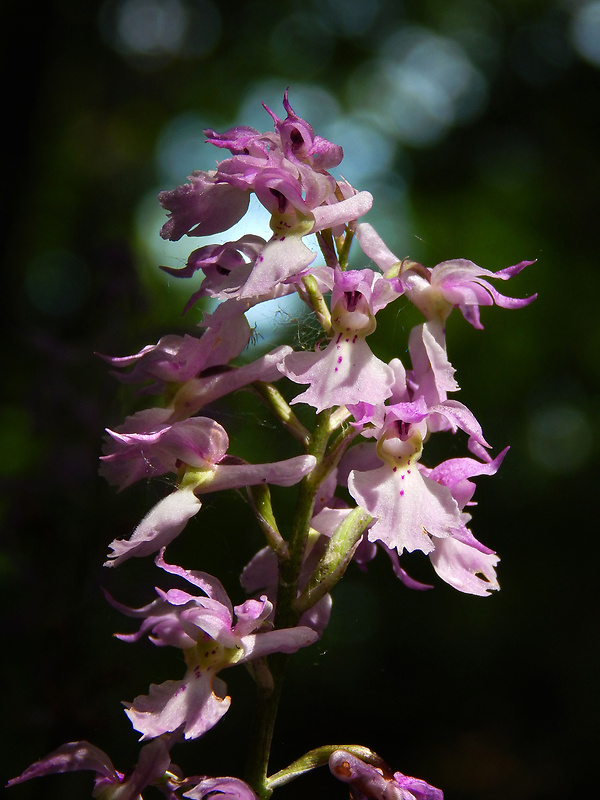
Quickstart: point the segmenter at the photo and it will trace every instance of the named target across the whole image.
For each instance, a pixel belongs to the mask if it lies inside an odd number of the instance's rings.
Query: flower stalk
[[[160,193],[159,202],[169,214],[160,235],[168,240],[222,233],[245,217],[252,193],[270,215],[271,239],[245,232],[239,239],[196,247],[182,269],[162,268],[179,279],[201,279],[185,309],[206,298],[216,306],[189,335],[167,335],[133,355],[107,358],[124,382],[141,384],[144,394],[161,398],[107,430],[100,473],[121,491],[156,478],[170,488],[132,531],[110,543],[106,567],[120,567],[130,559],[152,557],[161,579],[147,604],[135,609],[107,595],[113,609],[138,622],[138,629],[115,637],[130,644],[147,637],[153,645],[178,649],[186,671],[125,703],[125,713],[144,743],[135,769],[118,773],[107,754],[83,740],[63,745],[10,781],[9,786],[45,775],[84,769],[94,774],[94,796],[133,798],[154,785],[170,800],[195,800],[223,796],[231,800],[268,800],[274,790],[326,763],[333,778],[347,784],[354,800],[442,800],[442,792],[422,780],[392,771],[379,756],[361,745],[326,745],[313,749],[269,777],[270,754],[289,656],[320,639],[332,613],[332,591],[354,561],[364,570],[379,550],[389,558],[395,575],[410,591],[431,588],[411,578],[400,563],[404,552],[421,552],[441,579],[463,593],[485,596],[498,589],[496,554],[474,538],[468,526],[476,477],[496,474],[508,448],[493,457],[477,418],[454,394],[460,390],[447,350],[445,322],[456,308],[473,328],[481,330],[480,307],[523,308],[534,300],[502,296],[491,281],[512,279],[533,262],[523,261],[495,273],[459,258],[430,267],[395,256],[370,224],[359,221],[373,206],[373,197],[330,173],[343,160],[342,148],[318,135],[292,108],[285,92],[283,119],[265,106],[274,128],[264,133],[242,125],[221,133],[206,130],[207,142],[229,153],[212,171],[194,171],[186,184]],[[165,550],[200,518],[205,493],[216,503],[230,489],[247,490],[254,521],[266,543],[241,570],[243,601],[235,606],[219,578],[172,562]],[[256,683],[256,719],[246,758],[245,780],[235,777],[184,776],[171,761],[171,748],[201,737],[218,724],[233,702],[222,674],[245,663]],[[217,409],[222,398],[248,387],[259,394],[298,454],[278,461],[245,460],[237,456]],[[255,342],[246,314],[254,307],[295,293],[314,315],[326,334],[312,351],[295,350],[287,343],[240,365],[239,356]],[[384,361],[369,344],[379,312],[400,298],[415,305],[424,319],[409,332],[407,365],[398,357]],[[460,429],[467,436],[470,455],[430,464],[428,442],[439,432],[454,434]],[[295,513],[288,532],[278,523],[269,486],[298,487]],[[295,404],[309,405],[315,417],[312,432],[296,415]],[[350,269],[351,246],[371,266]],[[198,564],[211,531],[203,531],[198,540]],[[325,264],[315,264],[314,233]]]

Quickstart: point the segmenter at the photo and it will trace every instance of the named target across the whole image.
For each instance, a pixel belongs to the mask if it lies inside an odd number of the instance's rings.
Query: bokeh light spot
[[[220,130],[220,125],[211,124],[197,113],[189,112],[174,117],[165,127],[161,133],[156,148],[156,161],[160,176],[165,182],[180,183],[195,170],[207,170],[215,168],[215,163],[221,154],[214,146],[206,143],[204,129],[210,127]]]
[[[205,55],[213,50],[220,38],[221,18],[217,8],[211,0],[113,0],[107,0],[101,8],[99,18],[100,31],[106,43],[138,67],[158,67],[175,57],[193,58]]]
[[[343,147],[344,157],[342,164],[332,172],[341,173],[354,185],[360,188],[359,184],[366,179],[373,179],[389,169],[395,154],[395,144],[392,140],[376,130],[366,121],[350,115],[345,115],[336,118],[334,122],[324,127],[322,133],[329,140]]]
[[[582,5],[574,14],[571,26],[571,36],[574,47],[578,54],[595,66],[600,67],[600,4],[598,0]]]
[[[452,126],[470,121],[482,111],[487,98],[487,83],[460,45],[425,28],[409,26],[394,32],[385,42],[378,57],[357,71],[348,83],[348,95],[350,102],[370,115],[391,135],[403,143],[419,147],[431,146],[440,140]]]

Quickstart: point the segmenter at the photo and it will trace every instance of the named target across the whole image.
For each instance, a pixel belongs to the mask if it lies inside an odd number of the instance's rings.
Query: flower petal
[[[141,740],[151,739],[166,733],[175,731],[183,726],[184,735],[186,739],[196,738],[202,735],[216,724],[228,710],[231,700],[229,696],[218,696],[215,692],[225,695],[226,689],[224,682],[214,676],[211,672],[189,670],[182,681],[167,681],[159,685],[151,684],[149,695],[140,695],[130,704],[126,704],[127,708],[126,713],[135,729],[143,734]]]
[[[462,592],[486,597],[491,591],[500,589],[494,568],[499,561],[499,557],[492,553],[483,553],[479,550],[450,537],[443,540],[436,540],[435,549],[430,555],[431,562],[437,574],[447,583]]]
[[[181,533],[187,523],[200,510],[201,502],[190,489],[176,491],[157,503],[154,507],[143,519],[128,540],[113,540],[110,546],[113,552],[108,554],[108,560],[103,564],[110,567],[117,566],[132,557],[142,557],[158,551],[167,545]]]
[[[78,741],[65,744],[30,766],[19,776],[10,780],[6,786],[9,787],[40,776],[83,770],[92,770],[108,779],[110,783],[119,783],[119,778],[109,757],[103,751],[86,741]]]

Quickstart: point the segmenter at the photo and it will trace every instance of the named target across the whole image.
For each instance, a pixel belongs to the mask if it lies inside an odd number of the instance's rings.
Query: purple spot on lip
[[[342,363],[343,358],[341,357],[343,356],[339,356],[337,360],[338,365],[339,364]]]
[[[334,372],[337,372],[338,371],[338,367],[337,366],[334,368]]]
[[[393,470],[394,474],[397,470],[397,467],[394,467]]]
[[[404,494],[404,490],[400,490],[400,496],[403,496]]]

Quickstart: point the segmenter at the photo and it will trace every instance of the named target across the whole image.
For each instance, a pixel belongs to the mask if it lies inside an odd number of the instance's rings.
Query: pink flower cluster
[[[146,785],[157,785],[169,798],[219,796],[252,800],[255,791],[235,778],[183,779],[171,768],[168,749],[175,741],[202,736],[222,718],[232,702],[218,673],[233,665],[263,660],[268,654],[293,652],[318,640],[332,611],[329,591],[353,558],[363,567],[381,548],[391,560],[394,573],[411,588],[428,588],[407,576],[399,561],[404,552],[422,551],[443,581],[463,592],[481,596],[499,588],[495,570],[499,557],[474,537],[468,526],[476,476],[495,474],[509,448],[493,457],[478,420],[464,404],[450,396],[460,390],[447,354],[445,323],[455,307],[474,328],[481,328],[480,305],[522,308],[535,298],[516,299],[500,294],[490,281],[511,279],[532,262],[525,261],[495,273],[460,258],[429,268],[393,254],[370,224],[359,221],[372,206],[372,196],[329,174],[342,161],[342,148],[320,137],[291,107],[285,92],[283,120],[267,109],[275,129],[266,133],[240,126],[220,134],[206,130],[209,143],[230,153],[210,172],[194,172],[187,183],[158,196],[169,217],[160,234],[170,240],[225,232],[245,216],[252,192],[270,215],[271,237],[268,241],[251,233],[223,244],[204,244],[190,254],[184,269],[168,270],[181,279],[202,276],[187,306],[205,297],[219,302],[215,312],[205,314],[199,331],[182,336],[168,335],[130,356],[107,359],[125,382],[139,384],[141,393],[161,396],[160,402],[132,415],[113,431],[108,429],[100,473],[120,491],[143,479],[170,476],[172,488],[146,515],[128,537],[112,541],[105,565],[115,567],[131,558],[153,555],[161,572],[186,583],[186,588],[156,589],[157,597],[142,608],[132,609],[110,598],[111,605],[142,622],[137,633],[118,636],[131,643],[147,635],[155,645],[179,648],[185,661],[184,677],[157,685],[125,706],[133,727],[147,740],[137,768],[128,779],[115,771],[107,756],[83,741],[64,746],[11,783],[58,771],[89,768],[96,773],[95,797],[135,798]],[[165,562],[165,549],[200,511],[204,494],[247,487],[255,515],[268,541],[241,573],[247,599],[235,607],[217,578]],[[220,398],[250,386],[260,387],[277,419],[304,451],[280,461],[250,464],[231,453],[228,433],[212,412]],[[284,344],[239,367],[237,360],[253,334],[244,313],[251,307],[296,292],[323,327],[316,349],[302,352]],[[297,580],[295,625],[277,626],[279,571],[294,544],[279,529],[268,502],[268,485],[290,486],[300,482],[311,488]],[[349,784],[354,797],[439,800],[441,791],[399,773],[387,775],[342,749],[329,762],[333,775]],[[397,357],[385,362],[373,351],[367,339],[377,328],[377,313],[400,299],[418,308],[424,320],[409,332],[407,363]],[[425,454],[427,440],[438,432],[464,433],[470,454],[431,465]],[[321,449],[293,411],[299,405],[313,407],[316,426],[328,433]],[[362,269],[348,269],[348,254],[354,238],[366,263]],[[315,233],[326,263],[314,266],[316,255],[304,239]],[[276,383],[296,392],[289,405]]]
[[[227,229],[244,217],[252,191],[271,214],[272,238],[267,242],[251,234],[221,245],[205,245],[192,252],[185,268],[172,273],[188,279],[200,270],[204,276],[190,303],[204,296],[222,301],[214,313],[205,315],[203,336],[167,336],[130,357],[109,359],[127,382],[138,381],[156,392],[169,385],[169,403],[137,413],[109,435],[101,472],[121,489],[140,479],[172,473],[179,476],[179,488],[152,509],[129,538],[112,542],[108,565],[158,551],[180,534],[189,519],[199,511],[202,493],[266,482],[290,486],[316,467],[313,457],[307,454],[269,465],[231,464],[227,458],[228,436],[220,424],[198,413],[208,404],[255,381],[271,383],[283,378],[306,387],[291,402],[308,404],[318,411],[342,409],[365,443],[356,440],[336,466],[339,483],[374,518],[364,542],[379,543],[388,551],[423,551],[443,579],[461,591],[483,595],[498,587],[494,568],[498,557],[475,539],[467,528],[474,476],[495,474],[506,451],[492,459],[479,424],[468,408],[448,395],[459,390],[446,349],[445,322],[454,307],[476,328],[481,328],[479,306],[493,304],[520,309],[536,296],[519,300],[499,294],[489,280],[508,280],[532,262],[525,261],[495,273],[462,259],[444,262],[431,269],[393,255],[370,224],[357,221],[371,208],[372,198],[326,172],[341,162],[342,149],[315,134],[311,126],[295,114],[285,94],[286,119],[281,120],[269,109],[276,131],[264,133],[242,126],[220,134],[207,130],[209,142],[231,152],[212,172],[194,172],[189,183],[158,196],[170,215],[160,234],[167,239],[211,234]],[[295,291],[314,308],[304,286],[311,276],[321,297],[329,296],[329,321],[315,351],[295,351],[284,345],[244,367],[232,367],[232,362],[249,343],[251,332],[244,313],[251,306]],[[366,338],[375,330],[377,313],[400,297],[415,304],[426,319],[411,331],[408,344],[410,368],[397,357],[385,364],[371,349]],[[355,238],[372,267],[348,270],[328,248],[325,266],[310,267],[316,256],[303,241],[305,235],[326,230],[337,243]],[[426,467],[421,461],[424,441],[435,431],[465,431],[473,456]],[[327,505],[340,505],[330,481]]]

